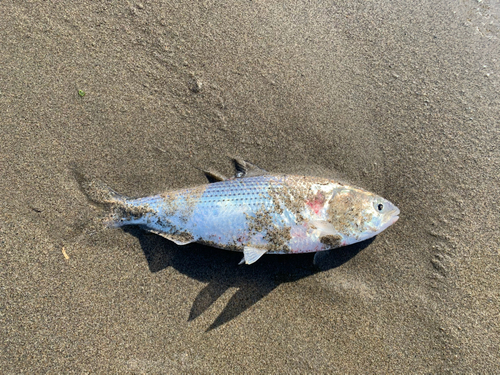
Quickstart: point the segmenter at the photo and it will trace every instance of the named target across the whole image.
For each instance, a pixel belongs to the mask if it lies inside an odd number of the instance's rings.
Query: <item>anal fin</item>
[[[145,228],[145,230],[149,231],[150,232],[161,236],[173,242],[177,245],[181,245],[180,246],[188,244],[194,242],[194,239],[192,235],[186,232],[175,234],[171,234]]]

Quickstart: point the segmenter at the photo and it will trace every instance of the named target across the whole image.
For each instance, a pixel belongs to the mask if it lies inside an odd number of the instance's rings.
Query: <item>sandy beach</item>
[[[175,374],[283,373],[402,374],[495,374],[500,367],[500,7],[495,0],[428,1],[188,1],[61,1],[8,1],[0,3],[0,293],[0,372],[4,374],[34,373]],[[312,255],[266,255],[252,266],[237,266],[242,254],[197,245],[178,246],[161,237],[134,228],[108,229],[99,225],[100,208],[90,203],[80,188],[74,171],[87,174],[132,197],[207,183],[200,169],[209,168],[231,176],[231,156],[239,156],[269,171],[342,178],[391,200],[401,209],[400,221],[372,240],[329,252],[315,268]]]

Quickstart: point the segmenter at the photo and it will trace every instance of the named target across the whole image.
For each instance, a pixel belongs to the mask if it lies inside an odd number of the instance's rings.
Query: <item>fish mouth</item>
[[[387,215],[388,219],[382,223],[382,224],[378,229],[376,232],[377,235],[398,221],[399,217],[400,211],[396,206],[390,213],[388,211]]]
[[[396,208],[393,212],[389,217],[389,219],[383,222],[379,226],[369,225],[368,228],[373,232],[372,236],[375,235],[379,234],[399,220],[399,209]]]
[[[392,225],[396,222],[397,222],[399,218],[400,211],[396,206],[395,208],[392,213],[391,212],[390,218],[383,226],[384,229]]]
[[[392,225],[393,224],[398,221],[399,217],[398,215],[394,216],[389,220],[387,227]]]

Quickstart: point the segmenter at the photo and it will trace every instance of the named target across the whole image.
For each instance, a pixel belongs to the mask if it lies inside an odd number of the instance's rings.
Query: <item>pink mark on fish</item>
[[[314,212],[315,214],[319,214],[325,203],[325,198],[324,194],[320,191],[318,191],[315,196],[311,199],[307,200],[306,203]]]

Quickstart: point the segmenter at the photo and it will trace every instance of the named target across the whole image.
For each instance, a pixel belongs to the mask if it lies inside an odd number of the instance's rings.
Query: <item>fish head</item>
[[[400,210],[390,201],[370,192],[360,189],[345,189],[332,197],[329,203],[328,213],[330,221],[343,237],[343,243],[347,245],[366,240],[380,233],[396,222],[399,218]]]
[[[400,211],[398,207],[388,200],[373,194],[365,208],[366,218],[370,217],[365,226],[365,230],[362,236],[365,239],[370,238],[380,233],[396,222],[399,218]]]

